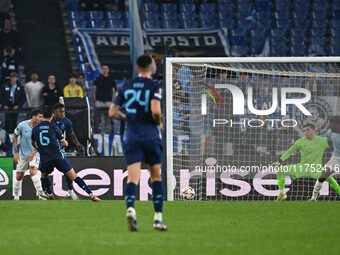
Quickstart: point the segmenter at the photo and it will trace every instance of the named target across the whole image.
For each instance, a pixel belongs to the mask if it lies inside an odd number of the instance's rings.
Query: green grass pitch
[[[101,204],[86,200],[80,201],[56,200],[54,201],[0,201],[0,254],[28,254],[63,255],[94,254],[98,255],[111,254],[265,254],[340,254],[340,203],[334,202],[319,202],[315,203],[299,202],[286,202],[282,203],[268,202],[207,202],[189,201],[165,202],[164,209],[164,219],[169,229],[167,232],[158,232],[152,229],[153,215],[152,202],[136,202],[137,215],[140,228],[140,233],[130,233],[127,228],[125,217],[125,201],[105,201]]]

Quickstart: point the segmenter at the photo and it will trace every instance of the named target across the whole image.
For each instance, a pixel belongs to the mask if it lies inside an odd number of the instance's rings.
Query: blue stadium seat
[[[270,46],[270,56],[277,57],[283,56],[287,56],[287,47],[285,43],[286,42],[276,43],[278,42],[272,43],[271,41]]]
[[[338,35],[336,36],[330,37],[330,42],[329,40],[330,46],[333,46],[340,45],[340,36]]]
[[[274,1],[275,11],[284,12],[288,12],[290,11],[290,7],[291,7],[290,1],[284,0],[276,0]]]
[[[231,31],[231,39],[232,45],[243,46],[248,45],[248,39],[247,30],[243,28],[241,29],[235,29]]]
[[[279,44],[287,41],[287,30],[277,28],[270,30],[270,42],[273,44],[277,43]]]
[[[297,56],[295,57],[302,56],[306,56],[307,54],[307,50],[305,46],[306,45],[290,45],[290,56]]]
[[[250,12],[254,9],[253,8],[252,4],[249,4],[245,2],[243,3],[244,2],[237,4],[236,9],[237,7],[237,12],[243,12],[252,13]]]
[[[332,3],[332,10],[339,10],[340,8],[340,1],[338,0],[333,0]]]
[[[121,20],[122,18],[122,13],[119,11],[107,11],[106,14],[106,19],[109,20]]]
[[[142,0],[142,4],[149,3],[155,3],[155,1],[153,0]]]
[[[236,23],[237,28],[244,29],[250,29],[254,26],[252,18],[253,17],[249,16],[244,18],[238,17]]]
[[[154,3],[144,3],[143,6],[143,10],[146,12],[156,12],[160,11],[158,9],[158,5]]]
[[[275,27],[280,28],[278,29],[283,29],[285,30],[290,29],[291,26],[290,19],[276,19],[275,22]]]
[[[259,12],[271,12],[272,10],[272,5],[270,0],[256,0],[255,3],[255,9]]]
[[[217,17],[218,19],[219,28],[220,27],[229,29],[233,29],[235,26],[235,21],[233,12],[225,13],[221,13],[219,12]]]
[[[318,55],[322,56],[327,54],[326,47],[326,41],[324,37],[320,36],[311,36],[310,39],[309,52],[308,50],[309,55]]]
[[[330,24],[332,29],[336,29],[340,28],[340,20],[331,19],[331,24]]]
[[[87,13],[88,21],[93,20],[102,20],[104,17],[104,12],[100,11],[88,11]]]
[[[217,27],[217,23],[215,18],[211,19],[200,19],[200,27],[205,28],[213,28]]]
[[[309,16],[307,16],[307,17],[303,19],[299,17],[296,16],[296,13],[294,13],[292,17],[292,23],[293,27],[297,28],[298,29],[302,29],[307,30],[305,29],[310,29],[311,23],[310,18],[309,20]]]
[[[159,12],[144,12],[144,17],[147,19],[153,19],[160,18],[160,16]]]
[[[156,29],[160,28],[161,21],[160,23],[159,19],[148,19],[144,21],[144,28],[147,29]]]
[[[233,3],[218,3],[218,11],[221,12],[227,12],[234,11],[235,7]]]
[[[237,6],[245,4],[243,5],[252,5],[253,4],[253,0],[236,0],[236,4]]]
[[[274,19],[290,19],[290,12],[288,11],[276,11],[274,14]]]
[[[124,22],[122,20],[116,19],[111,19],[107,20],[107,27],[110,28],[124,28]]]
[[[328,11],[329,7],[329,1],[321,0],[322,1],[318,0],[313,0],[312,9],[315,11]]]
[[[248,45],[241,46],[235,45],[233,46],[232,47],[232,52],[235,57],[244,57],[248,56],[249,49]]]
[[[177,7],[178,6],[174,3],[164,3],[162,4],[161,5],[161,12],[170,13],[176,13],[178,12]]]
[[[232,4],[233,6],[234,2],[233,0],[217,0],[217,3],[220,4]]]
[[[310,12],[308,11],[294,11],[292,12],[292,16],[293,16],[297,19],[303,19],[310,18]]]
[[[293,7],[294,11],[310,11],[311,7],[311,5],[310,0],[302,0],[304,1],[299,0],[295,0],[293,4]]]
[[[304,29],[296,28],[292,28],[290,31],[291,38],[294,37],[301,37],[306,38],[306,30]]]
[[[198,26],[197,27],[197,23],[196,19],[180,19],[181,25],[182,28],[186,29],[197,28]]]
[[[75,20],[85,20],[86,18],[86,13],[83,11],[70,11],[69,14],[70,19]]]
[[[312,14],[312,19],[327,19],[328,12],[326,11],[313,11]]]
[[[165,19],[162,20],[162,24],[163,28],[168,29],[178,29],[179,27],[179,22],[177,18],[175,19],[169,19],[165,20]]]
[[[340,28],[332,28],[330,31],[330,37],[333,37],[340,36]]]
[[[250,37],[249,35],[250,43],[250,54],[253,56],[259,55],[262,52],[264,45],[266,37],[266,31],[262,29],[254,29],[250,31]]]
[[[194,4],[190,3],[181,3],[180,6],[180,12],[183,12],[196,13],[196,8]]]
[[[331,45],[330,48],[330,55],[333,56],[340,56],[340,46],[339,44],[337,45]]]
[[[102,20],[97,19],[99,20],[93,20],[89,21],[89,27],[92,28],[105,28],[105,24],[106,25],[104,20],[100,19]]]
[[[313,19],[312,22],[312,28],[319,29],[326,29],[328,24],[328,20],[326,19],[317,19],[319,20]]]
[[[215,14],[216,12],[216,5],[213,3],[202,3],[204,4],[200,4],[200,13],[204,13]]]
[[[272,21],[271,12],[256,12],[256,28],[263,28],[261,29],[267,30],[271,29],[272,25]]]
[[[70,25],[71,25],[71,27],[72,29],[77,28],[86,28],[87,26],[87,21],[85,20],[77,20],[79,21],[73,20]]]
[[[161,16],[162,19],[177,19],[178,17],[177,18],[177,13],[173,13],[163,12]]]
[[[331,18],[334,19],[339,20],[340,18],[340,9],[338,10],[333,10],[331,13]]]

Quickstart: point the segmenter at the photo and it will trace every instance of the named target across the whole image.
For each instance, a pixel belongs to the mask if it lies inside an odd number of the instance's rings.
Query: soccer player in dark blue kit
[[[69,162],[65,155],[63,147],[67,147],[68,145],[62,134],[60,129],[52,122],[53,116],[52,109],[46,106],[43,110],[43,114],[44,120],[34,127],[32,131],[32,143],[33,147],[37,149],[40,154],[40,161],[41,181],[43,189],[50,197],[52,193],[52,188],[51,183],[48,177],[53,171],[55,167],[71,180],[76,182],[84,191],[88,193],[92,200],[96,202],[101,202],[101,200],[94,195],[90,189],[85,183],[82,178],[78,177]]]
[[[52,121],[59,127],[63,134],[66,132],[67,137],[76,147],[78,152],[79,151],[84,151],[84,148],[82,144],[80,144],[74,132],[73,127],[71,120],[66,117],[65,116],[65,105],[61,103],[56,103],[53,107],[54,117]],[[79,200],[79,199],[73,188],[73,183],[70,179],[65,176],[68,187],[68,192],[72,199],[75,200]]]
[[[162,148],[161,135],[160,130],[162,129],[161,114],[161,89],[158,82],[151,80],[151,76],[153,69],[153,59],[147,55],[143,55],[137,58],[136,70],[140,76],[126,82],[123,86],[119,88],[114,101],[109,110],[109,116],[121,120],[126,120],[127,124],[124,139],[124,155],[128,171],[128,178],[125,193],[125,197],[127,209],[126,215],[128,223],[128,227],[130,231],[138,231],[138,227],[134,205],[136,191],[140,176],[141,165],[143,160],[147,164],[150,172],[150,179],[152,187],[152,192],[154,208],[155,212],[153,225],[154,229],[164,231],[168,229],[162,220],[163,194],[163,187],[160,174]],[[126,115],[119,110],[123,105],[126,111]]]

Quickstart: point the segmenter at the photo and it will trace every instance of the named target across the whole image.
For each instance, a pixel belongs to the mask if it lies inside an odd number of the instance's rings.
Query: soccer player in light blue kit
[[[312,198],[311,197],[310,201],[316,201],[320,191],[322,187],[323,182],[330,176],[336,172],[340,172],[340,116],[334,116],[330,118],[330,130],[328,130],[327,135],[326,135],[329,141],[333,148],[333,152],[331,157],[330,159],[326,164],[321,175],[314,186]]]
[[[29,169],[30,175],[35,188],[38,194],[39,199],[46,199],[45,193],[42,191],[42,187],[40,179],[37,175],[37,172],[40,160],[39,155],[31,143],[31,139],[32,131],[33,127],[39,123],[42,119],[43,115],[41,110],[37,108],[34,108],[31,113],[31,119],[21,122],[16,128],[14,132],[13,140],[14,154],[14,161],[17,165],[16,170],[16,178],[14,178],[14,187],[13,191],[14,195],[14,200],[19,200],[19,196],[21,192],[22,186],[22,179],[23,181],[25,171]],[[20,137],[20,149],[18,153],[18,140],[19,135]]]
[[[137,58],[136,70],[140,76],[128,81],[118,90],[114,102],[111,106],[109,112],[109,116],[118,119],[126,119],[127,126],[124,138],[124,155],[128,171],[128,179],[125,191],[125,197],[127,209],[126,217],[128,222],[128,227],[130,231],[138,231],[138,226],[136,218],[136,212],[134,208],[134,204],[137,186],[139,182],[142,160],[147,164],[150,172],[150,179],[152,187],[152,194],[155,213],[153,227],[157,230],[164,231],[168,229],[162,220],[163,194],[163,186],[160,173],[162,149],[160,130],[162,128],[161,115],[161,89],[158,82],[151,80],[151,76],[153,69],[153,59],[147,55],[143,55]],[[126,116],[119,109],[124,106],[127,112]]]

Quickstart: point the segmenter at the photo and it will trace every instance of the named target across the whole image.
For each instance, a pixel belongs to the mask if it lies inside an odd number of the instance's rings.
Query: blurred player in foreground
[[[51,183],[48,177],[53,171],[55,167],[70,179],[75,182],[87,193],[88,193],[92,200],[96,202],[101,202],[101,200],[94,195],[90,189],[85,183],[82,178],[78,177],[69,162],[65,155],[63,147],[67,147],[68,145],[67,141],[64,138],[59,128],[52,122],[53,116],[52,109],[48,107],[43,109],[43,114],[44,120],[34,127],[32,133],[32,145],[39,151],[41,159],[40,164],[40,170],[42,174],[41,182],[43,189],[48,196],[52,197],[53,195]]]
[[[162,147],[160,129],[162,128],[161,117],[161,89],[159,83],[151,80],[151,76],[153,69],[153,59],[147,55],[143,55],[137,58],[136,70],[140,76],[125,83],[118,91],[114,101],[109,110],[109,116],[121,120],[126,120],[127,124],[124,140],[124,154],[128,172],[128,179],[125,192],[125,197],[127,209],[126,215],[128,223],[128,227],[130,231],[138,231],[138,227],[134,205],[136,191],[140,176],[141,165],[143,160],[147,164],[150,172],[150,179],[152,187],[153,202],[155,211],[153,225],[154,229],[164,231],[168,229],[162,220],[163,194],[163,188],[160,171],[161,163]],[[119,110],[124,104],[127,113],[126,116]]]
[[[303,129],[305,136],[296,141],[293,146],[284,153],[279,160],[272,165],[279,168],[278,169],[277,175],[278,179],[278,184],[280,192],[279,196],[277,197],[276,201],[283,201],[288,197],[285,193],[285,176],[289,176],[293,179],[304,177],[310,177],[308,178],[318,179],[320,176],[323,168],[322,161],[324,151],[332,146],[327,140],[327,138],[315,135],[315,126],[312,124],[304,124]],[[287,159],[297,150],[299,150],[301,155],[301,159],[300,163],[281,166],[282,163]],[[340,187],[336,180],[332,177],[328,177],[327,180],[332,188],[340,195]]]
[[[320,191],[322,187],[322,185],[325,180],[329,182],[329,179],[334,179],[331,175],[335,173],[339,173],[340,171],[340,116],[333,116],[330,120],[330,129],[327,133],[327,138],[332,144],[333,151],[332,156],[328,162],[326,164],[321,175],[314,186],[312,198],[311,197],[310,201],[316,201]],[[338,194],[340,194],[339,190],[336,190]]]
[[[39,123],[42,119],[43,115],[41,109],[34,108],[31,113],[31,118],[32,119],[20,122],[14,131],[13,139],[14,155],[14,162],[17,164],[16,169],[16,177],[14,180],[14,200],[19,200],[19,196],[21,192],[22,186],[22,179],[23,181],[25,171],[29,168],[30,175],[35,188],[38,195],[39,199],[46,199],[46,195],[43,193],[41,182],[37,174],[40,158],[39,154],[32,145],[31,142],[32,128]],[[18,138],[20,135],[20,149],[18,153]]]
[[[84,148],[82,144],[80,144],[74,132],[73,127],[71,120],[66,117],[65,116],[65,108],[64,104],[60,103],[56,103],[53,107],[54,113],[54,117],[52,121],[59,127],[64,135],[66,131],[67,138],[76,146],[78,152],[83,152]],[[68,192],[72,199],[75,200],[80,200],[74,191],[73,186],[73,182],[66,176],[65,176],[68,187]]]

